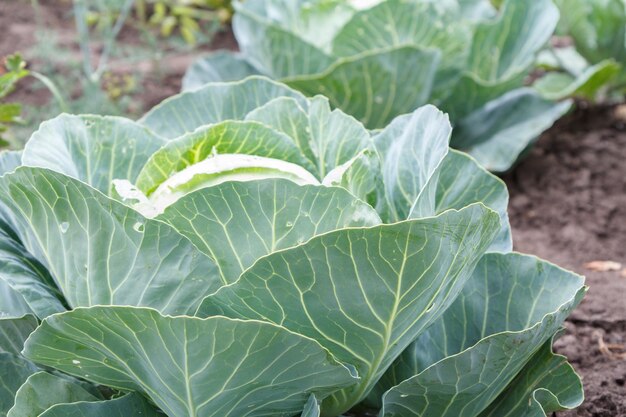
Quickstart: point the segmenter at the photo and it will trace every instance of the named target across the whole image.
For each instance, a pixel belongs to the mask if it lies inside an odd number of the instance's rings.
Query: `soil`
[[[585,108],[584,103],[574,113],[563,119],[543,136],[527,158],[511,173],[505,177],[511,194],[510,211],[515,250],[534,254],[586,276],[589,291],[582,303],[566,323],[566,334],[555,344],[556,351],[566,356],[583,378],[587,399],[577,411],[558,413],[558,417],[609,417],[626,416],[626,357],[618,358],[626,342],[626,269],[605,272],[590,271],[584,264],[593,261],[610,261],[621,263],[626,268],[626,122],[624,107],[607,107]],[[606,345],[613,345],[613,350],[601,349]]]
[[[33,54],[33,48],[37,43],[37,32],[43,30],[47,37],[52,30],[58,47],[68,56],[68,61],[78,62],[82,60],[77,40],[71,0],[38,0],[40,21],[38,24],[30,0],[0,0],[0,25],[5,35],[0,37],[0,61],[7,55],[20,52],[29,63],[29,68],[40,70],[42,63],[39,57]],[[158,40],[162,55],[140,60],[111,59],[108,66],[117,75],[140,74],[141,85],[132,96],[133,100],[141,105],[136,114],[130,114],[138,117],[164,99],[180,92],[182,77],[187,67],[201,54],[211,50],[222,49],[237,50],[237,45],[230,28],[226,26],[215,33],[210,44],[204,44],[186,51],[182,48],[167,48],[165,40]],[[34,89],[34,79],[28,78],[20,82],[20,88],[11,95],[10,100],[33,106],[45,106],[51,98],[45,89]],[[124,46],[132,45],[138,48],[146,47],[139,28],[126,25],[118,35],[117,43]],[[91,52],[97,53],[102,49],[102,45],[94,41]],[[68,68],[58,65],[53,71],[64,74],[68,72]],[[70,94],[75,97],[81,94],[79,86]],[[97,65],[97,56],[92,60]]]
[[[626,345],[626,272],[622,270],[603,272],[589,271],[583,264],[592,261],[614,261],[626,265],[626,118],[624,109],[617,107],[581,107],[546,132],[525,160],[504,177],[511,193],[510,214],[516,251],[534,254],[586,276],[589,292],[580,306],[566,323],[566,334],[556,342],[556,351],[567,356],[583,378],[587,398],[580,408],[571,412],[557,413],[559,417],[613,417],[626,416],[626,358],[619,359],[620,345]],[[135,98],[146,110],[179,91],[181,79],[185,69],[202,50],[225,48],[237,49],[232,34],[228,29],[217,34],[211,45],[189,52],[167,52],[162,59],[131,63],[114,62],[115,72],[124,74],[138,71],[144,74],[141,87]],[[36,24],[30,0],[0,0],[0,26],[6,36],[0,37],[0,57],[20,50],[26,53],[36,42]],[[42,18],[46,27],[55,29],[60,44],[80,59],[71,11],[71,2],[67,0],[39,0]],[[44,90],[34,90],[27,84],[12,95],[11,99],[35,106],[44,106],[49,98]],[[122,42],[132,44],[138,43],[138,32],[126,27],[119,36]],[[36,57],[30,64],[36,69],[38,64]]]

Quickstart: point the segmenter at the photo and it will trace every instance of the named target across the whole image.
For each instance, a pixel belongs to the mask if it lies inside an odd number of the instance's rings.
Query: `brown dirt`
[[[167,57],[168,63],[165,77],[155,77],[154,73],[156,69],[154,63],[147,63],[142,70],[146,75],[143,82],[143,88],[139,98],[143,104],[144,109],[148,110],[158,104],[164,99],[180,92],[184,73],[189,66],[202,52],[196,51],[192,53],[181,54]],[[229,27],[217,32],[210,45],[202,49],[209,50],[226,49],[237,50],[237,46],[230,28]]]
[[[32,47],[35,42],[35,30],[37,27],[35,21],[35,14],[29,0],[2,0],[0,7],[0,22],[2,23],[3,35],[0,39],[0,56],[19,51],[23,52]],[[68,27],[73,27],[72,17],[68,15],[70,7],[69,3],[58,1],[52,2],[48,0],[41,0],[40,5],[42,24],[49,27],[53,27],[64,33]]]
[[[28,52],[36,43],[37,26],[34,10],[29,0],[0,0],[0,24],[3,34],[0,38],[0,66],[4,66],[4,57],[11,54],[18,53],[28,59]],[[68,16],[69,4],[64,6],[57,2],[56,7],[51,6],[49,1],[40,1],[40,9],[41,25],[45,27],[54,27],[62,37],[67,37],[68,28],[73,27],[71,16]],[[34,80],[29,78],[21,81],[20,86],[11,96],[11,100],[27,105],[42,106],[46,104],[51,97],[46,90],[40,90],[37,94],[33,94],[33,88]]]
[[[37,23],[31,0],[0,0],[0,24],[6,36],[0,36],[0,61],[7,55],[19,52],[28,60],[30,68],[41,71],[42,62],[39,57],[33,56],[32,49],[37,43],[36,31],[52,31],[58,45],[68,57],[68,62],[79,63],[82,58],[80,54],[72,11],[71,0],[39,0],[41,23]],[[210,44],[201,46],[190,50],[166,48],[166,43],[160,41],[158,53],[163,55],[141,60],[110,59],[108,67],[116,75],[140,74],[141,86],[132,94],[133,100],[141,105],[136,114],[129,114],[129,118],[141,116],[141,110],[146,111],[164,99],[180,92],[182,77],[188,66],[203,52],[219,49],[238,49],[229,26],[216,32]],[[25,79],[11,96],[10,100],[33,106],[45,106],[51,98],[45,89],[35,89],[36,82],[32,79]],[[126,46],[132,45],[139,48],[146,45],[142,40],[141,31],[136,27],[126,25],[118,36],[118,44]],[[103,48],[100,43],[94,42],[91,47],[94,54],[93,62],[97,64],[97,53]],[[57,65],[52,72],[64,74],[68,73],[68,68],[62,65]],[[75,97],[81,94],[80,88],[76,85],[77,91],[70,94]]]
[[[616,357],[620,350],[615,350],[613,357],[600,351],[601,343],[620,345],[626,344],[626,278],[623,271],[595,272],[583,267],[585,263],[598,260],[620,262],[626,269],[626,121],[619,118],[625,109],[605,107],[578,110],[562,120],[544,135],[528,157],[510,174],[505,177],[511,193],[510,213],[515,249],[527,253],[532,253],[587,276],[588,294],[566,324],[567,332],[556,344],[556,351],[567,356],[583,378],[586,392],[586,401],[578,410],[566,413],[559,413],[559,417],[611,417],[626,416],[626,358],[620,359]]]

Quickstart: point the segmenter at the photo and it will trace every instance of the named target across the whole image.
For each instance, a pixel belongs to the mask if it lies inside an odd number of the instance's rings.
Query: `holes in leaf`
[[[140,222],[136,222],[133,226],[133,228],[136,232],[143,233],[145,228],[144,224]]]

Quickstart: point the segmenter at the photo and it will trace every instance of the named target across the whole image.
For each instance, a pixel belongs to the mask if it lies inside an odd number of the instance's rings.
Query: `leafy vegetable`
[[[370,132],[358,121],[331,106],[323,96],[307,98],[286,86],[257,76],[235,83],[214,83],[166,100],[137,122],[119,118],[62,115],[40,127],[22,153],[0,153],[0,367],[4,376],[0,392],[0,415],[81,416],[268,416],[337,417],[355,407],[373,407],[383,416],[436,414],[472,416],[501,415],[524,416],[529,409],[538,415],[577,406],[583,396],[579,379],[564,359],[551,353],[551,340],[585,291],[582,278],[536,258],[512,253],[505,185],[466,154],[448,149],[452,129],[446,115],[430,105],[398,117],[382,130]],[[488,384],[478,383],[488,374]]]
[[[50,407],[59,403],[69,403],[83,401],[91,401],[98,400],[99,398],[76,383],[66,378],[55,376],[46,372],[39,372],[30,376],[17,392],[15,399],[15,404],[9,412],[7,417],[15,417],[27,415],[39,415],[44,412]]]
[[[14,90],[16,84],[23,78],[28,76],[29,72],[26,68],[26,63],[22,60],[21,55],[17,54],[6,57],[0,69],[0,100],[2,100]],[[0,148],[6,147],[10,144],[4,136],[10,124],[21,122],[20,114],[21,116],[22,107],[20,103],[10,102],[0,102]]]
[[[12,93],[19,82],[26,77],[32,76],[42,83],[50,92],[54,97],[63,111],[67,111],[67,107],[58,89],[50,79],[41,73],[27,69],[27,64],[19,53],[16,53],[5,57],[0,68],[0,149],[7,147],[11,144],[6,133],[9,128],[12,124],[18,124],[24,122],[21,118],[22,104],[18,102],[6,102],[6,97]]]
[[[554,0],[561,12],[562,18],[559,24],[559,32],[574,39],[574,46],[559,48],[553,48],[547,52],[541,62],[551,71],[536,86],[545,97],[556,98],[571,96],[594,100],[609,100],[616,99],[622,102],[626,87],[626,13],[626,4],[621,0]]]
[[[9,410],[13,406],[16,393],[29,376],[39,371],[37,366],[18,355],[7,353],[0,353],[0,372],[3,377],[0,384],[0,416],[5,417]]]
[[[164,317],[158,311],[125,307],[93,307],[49,317],[30,339],[25,349],[26,356],[37,359],[42,363],[101,384],[145,393],[168,415],[238,416],[245,412],[257,414],[268,410],[268,406],[278,414],[289,415],[300,411],[310,392],[322,398],[337,388],[353,383],[354,379],[348,368],[338,363],[316,342],[267,323],[252,321],[239,321],[222,317],[212,317],[205,320],[189,317]],[[53,347],[48,344],[51,339],[59,340]]]
[[[354,116],[370,129],[384,128],[398,115],[410,113],[425,103],[432,103],[449,113],[455,125],[474,125],[489,111],[510,112],[513,105],[517,120],[527,121],[482,129],[481,134],[470,136],[454,133],[451,146],[467,151],[489,170],[502,171],[509,169],[527,147],[569,109],[569,102],[557,103],[543,98],[534,90],[519,91],[533,67],[537,53],[544,47],[555,29],[560,14],[551,0],[527,2],[506,0],[497,11],[488,0],[434,2],[421,0],[393,0],[368,2],[374,4],[361,10],[350,6],[350,2],[319,0],[247,0],[233,3],[236,11],[232,25],[242,53],[217,52],[200,59],[189,68],[184,80],[185,90],[195,89],[208,82],[238,80],[251,74],[263,74],[282,81],[307,95],[324,94],[332,105]],[[505,129],[516,130],[513,138],[502,134]],[[536,105],[544,110],[537,113]]]
[[[416,415],[429,415],[454,416],[475,415],[501,393],[513,376],[508,372],[516,373],[537,353],[536,348],[551,339],[545,335],[556,333],[562,321],[558,315],[568,315],[585,293],[580,287],[581,278],[575,279],[563,270],[531,257],[512,254],[489,254],[484,256],[461,294],[436,323],[407,349],[381,382],[380,391],[398,384],[383,396],[383,408],[388,415],[403,415],[403,408],[408,404]],[[483,383],[459,386],[459,379],[468,377]],[[563,389],[557,380],[548,385],[551,392],[558,393]],[[526,304],[531,298],[538,301],[534,308],[521,310],[518,306]],[[528,282],[541,283],[541,295],[528,288]],[[508,363],[504,371],[493,369],[491,363]],[[495,406],[487,407],[501,409],[500,414],[489,411],[484,415],[500,415],[510,411]],[[542,404],[545,414],[556,410],[549,405]],[[515,391],[513,387],[503,392],[504,397]],[[523,370],[519,378],[530,370]],[[570,369],[565,373],[569,375],[574,372]],[[527,323],[535,323],[530,329]],[[428,389],[436,385],[438,390]]]

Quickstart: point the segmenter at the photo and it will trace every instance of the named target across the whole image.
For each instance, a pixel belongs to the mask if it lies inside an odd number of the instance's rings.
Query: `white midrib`
[[[188,357],[187,346],[188,342],[187,335],[187,326],[185,325],[183,330],[184,332],[184,363],[185,383],[185,387],[187,404],[187,408],[189,413],[189,417],[196,417],[197,415],[196,410],[194,406],[193,401],[191,390],[191,384],[188,365]]]
[[[401,297],[400,296],[402,283],[402,279],[408,258],[407,254],[410,240],[407,234],[402,263],[399,271],[397,275],[397,281],[394,302],[390,316],[391,318],[385,329],[383,348],[381,349],[379,354],[372,363],[369,370],[360,387],[359,390],[350,396],[351,401],[350,408],[361,401],[363,395],[370,387],[373,377],[378,371],[380,366],[384,359],[389,348],[393,326],[399,306]]]

